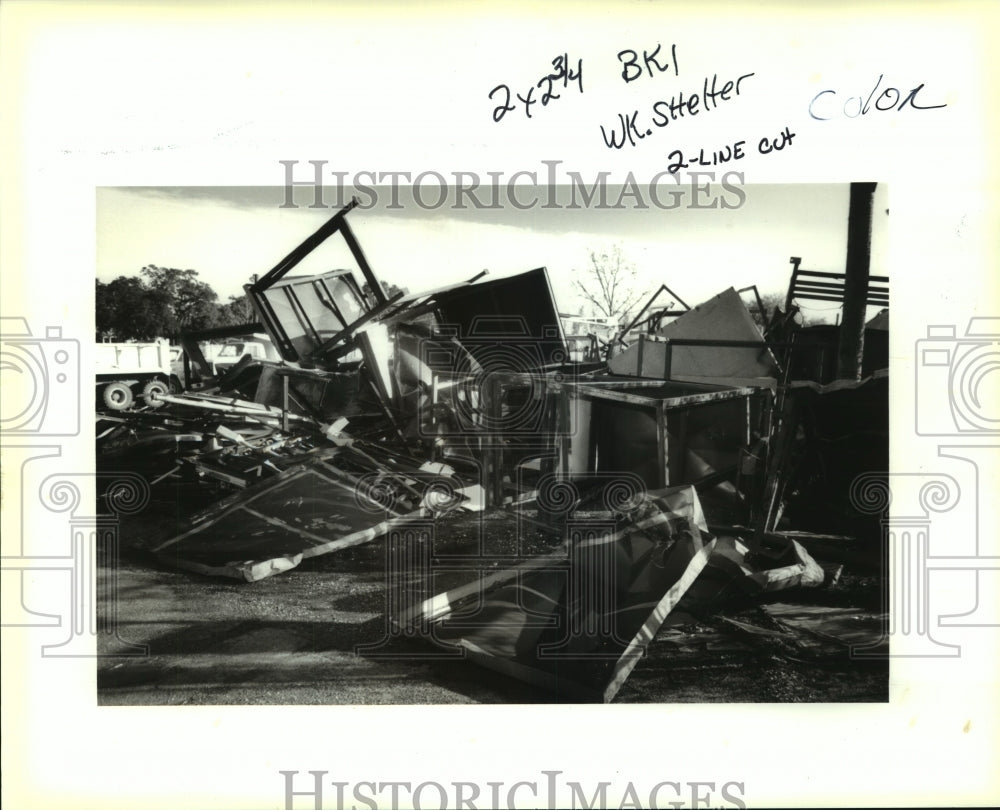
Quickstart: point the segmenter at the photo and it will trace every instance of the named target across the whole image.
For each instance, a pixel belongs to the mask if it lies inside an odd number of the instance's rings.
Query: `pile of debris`
[[[516,553],[500,564],[466,559],[467,574],[440,592],[429,550],[409,551],[406,594],[391,621],[486,665],[568,695],[610,701],[675,606],[709,570],[751,594],[835,583],[839,561],[879,564],[881,527],[849,503],[850,484],[858,475],[888,469],[887,370],[880,369],[858,381],[834,381],[825,355],[829,342],[792,327],[786,313],[777,312],[762,333],[733,287],[690,309],[653,311],[654,296],[634,323],[584,362],[571,361],[545,268],[494,280],[479,274],[460,284],[414,294],[385,295],[346,219],[352,202],[246,290],[260,322],[185,337],[184,392],[152,392],[146,409],[98,412],[98,464],[120,464],[139,453],[161,466],[146,471],[152,487],[198,481],[211,503],[160,534],[142,539],[159,560],[184,570],[253,581],[289,570],[305,559],[397,534],[402,527],[444,528],[447,514],[503,510],[554,540],[544,554]],[[277,353],[273,360],[249,355],[219,369],[199,352],[198,340],[265,333]],[[345,239],[365,282],[346,269],[297,278],[288,273],[334,233]]]

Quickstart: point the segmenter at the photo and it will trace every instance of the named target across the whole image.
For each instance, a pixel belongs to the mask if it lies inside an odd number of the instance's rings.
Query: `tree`
[[[148,265],[141,270],[149,288],[166,296],[169,301],[179,331],[184,332],[210,328],[218,324],[220,315],[217,303],[218,295],[209,284],[199,281],[197,271],[190,269],[183,270]]]
[[[615,243],[609,251],[597,252],[593,250],[589,251],[591,266],[582,273],[584,280],[574,279],[574,285],[578,292],[590,303],[599,315],[623,323],[631,310],[641,297],[641,292],[637,292],[634,287],[637,274],[635,266],[624,257],[620,245]]]
[[[217,325],[239,324],[254,321],[253,314],[247,315],[248,303],[232,295],[228,304],[219,304],[217,294],[210,285],[198,279],[197,271],[190,269],[184,270],[148,265],[142,269],[140,276],[121,276],[109,283],[96,282],[95,300],[97,340],[146,341],[164,337],[174,337],[183,332],[210,328]]]
[[[176,333],[177,325],[168,298],[162,292],[150,289],[141,278],[121,276],[107,284],[97,280],[95,294],[95,322],[98,340],[106,339],[118,341],[147,341]]]
[[[113,329],[112,323],[115,317],[115,306],[114,301],[108,290],[108,285],[96,279],[95,298],[95,318],[96,340],[114,337],[111,333]]]
[[[248,295],[244,294],[239,296],[231,295],[227,303],[218,305],[219,313],[219,326],[239,326],[253,323],[257,321],[257,314],[250,300]]]
[[[776,307],[784,308],[785,300],[785,296],[783,293],[774,292],[761,294],[760,298],[764,308],[763,313],[755,298],[748,306],[748,310],[757,326],[763,329],[773,316]]]

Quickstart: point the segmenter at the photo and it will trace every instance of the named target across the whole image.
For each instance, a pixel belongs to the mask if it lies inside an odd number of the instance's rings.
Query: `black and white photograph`
[[[97,512],[109,517],[99,609],[107,653],[144,649],[148,654],[97,659],[101,705],[248,703],[827,702],[888,700],[888,610],[883,521],[889,446],[888,276],[883,273],[888,191],[875,183],[743,187],[724,174],[719,183],[682,186],[672,179],[644,190],[581,184],[518,190],[525,211],[455,187],[317,189],[333,210],[317,211],[315,188],[100,189],[98,199],[98,276],[95,295]],[[296,244],[281,243],[297,231],[311,231]]]
[[[793,4],[782,2],[430,3],[6,0],[0,4],[0,721],[3,806],[31,809],[250,810],[997,806],[1000,532],[996,502],[1000,448],[1000,156],[996,104],[1000,13],[990,1]]]

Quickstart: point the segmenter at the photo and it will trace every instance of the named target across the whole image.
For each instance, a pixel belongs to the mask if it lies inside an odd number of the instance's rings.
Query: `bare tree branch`
[[[619,244],[614,244],[609,251],[589,251],[590,267],[579,275],[584,277],[574,279],[573,286],[600,314],[622,322],[642,295],[634,290],[636,279],[636,270],[633,264],[626,259]]]

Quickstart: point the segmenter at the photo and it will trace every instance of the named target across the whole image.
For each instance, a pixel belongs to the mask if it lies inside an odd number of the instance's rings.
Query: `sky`
[[[664,283],[692,306],[731,286],[740,288],[755,284],[761,293],[785,293],[791,271],[790,256],[801,256],[803,269],[844,272],[849,185],[745,185],[743,204],[726,210],[721,204],[737,205],[739,197],[716,184],[697,198],[702,205],[717,199],[719,208],[693,208],[690,183],[676,208],[658,208],[643,187],[639,196],[648,208],[635,208],[636,197],[625,198],[627,208],[569,207],[571,188],[555,187],[553,208],[542,208],[550,192],[545,186],[518,192],[523,205],[539,199],[532,210],[519,210],[508,204],[497,208],[455,207],[452,194],[438,207],[440,188],[433,182],[423,189],[424,206],[416,205],[409,187],[398,188],[398,207],[391,208],[391,189],[376,187],[377,204],[350,212],[349,221],[377,277],[416,292],[469,278],[487,268],[491,276],[547,267],[560,312],[586,314],[586,304],[574,289],[573,280],[585,280],[590,250],[605,251],[617,244],[637,270],[637,289],[651,293]],[[297,208],[285,208],[285,187],[98,188],[97,277],[105,283],[121,275],[137,275],[146,264],[194,270],[218,292],[221,302],[238,293],[253,274],[264,274],[338,210],[336,188],[324,187],[324,209],[309,208],[315,201],[313,188],[297,188],[291,201]],[[887,275],[888,187],[880,183],[874,201],[871,273]],[[293,272],[303,274],[356,266],[341,238],[334,235]],[[816,319],[832,321],[840,307],[829,302],[804,302],[803,312]],[[658,198],[667,206],[672,198],[665,185]],[[608,198],[615,201],[620,191],[609,187]],[[490,194],[481,190],[479,199],[488,202]]]

